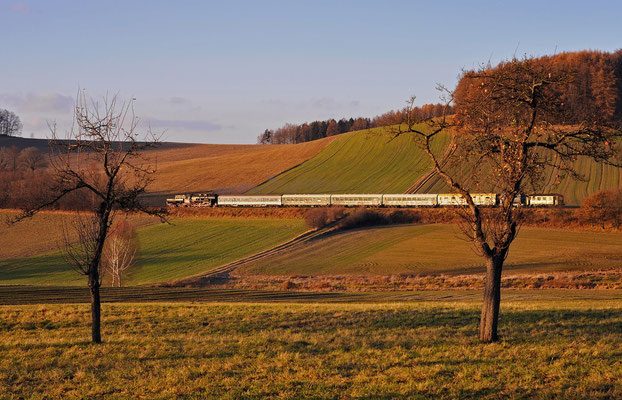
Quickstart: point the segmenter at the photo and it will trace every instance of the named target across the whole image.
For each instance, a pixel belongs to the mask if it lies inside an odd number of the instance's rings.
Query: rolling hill
[[[443,193],[448,191],[446,184],[435,174],[431,172],[431,163],[411,135],[404,135],[392,140],[391,128],[375,128],[375,129],[352,132],[338,136],[334,141],[305,162],[270,179],[247,192],[249,194],[318,193],[401,193],[405,192],[426,193]],[[563,193],[567,205],[578,206],[583,199],[599,190],[622,187],[622,170],[612,166],[596,163],[582,156],[575,161],[576,167],[584,179],[576,180],[568,176],[562,176],[557,184],[556,171],[549,169],[545,177],[545,182],[542,192]],[[438,139],[435,150],[440,155],[450,141],[450,135],[446,134]]]
[[[346,133],[338,136],[327,146],[317,154],[298,166],[282,173],[254,188],[248,191],[248,194],[313,193],[399,193],[404,192],[429,170],[431,165],[426,156],[418,147],[413,135],[403,135],[394,139],[389,127],[373,129]],[[440,154],[451,138],[446,134],[439,138],[437,149]]]

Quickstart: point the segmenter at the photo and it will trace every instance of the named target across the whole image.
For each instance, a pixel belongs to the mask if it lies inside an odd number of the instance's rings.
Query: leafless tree
[[[457,209],[464,221],[463,230],[476,249],[486,260],[486,279],[480,324],[479,339],[485,342],[496,341],[500,301],[502,269],[512,243],[518,234],[520,223],[520,211],[512,204],[517,195],[542,188],[545,173],[565,174],[580,179],[575,162],[579,156],[619,166],[618,142],[622,135],[619,122],[608,121],[597,112],[577,117],[577,113],[565,103],[565,88],[574,78],[572,69],[553,70],[531,58],[507,60],[494,68],[486,66],[464,74],[455,92],[439,87],[445,94],[444,99],[448,107],[455,99],[456,115],[450,116],[446,113],[441,117],[422,124],[410,114],[414,98],[408,104],[405,124],[398,129],[396,136],[408,133],[415,135],[431,161],[434,170],[454,193],[466,203]],[[493,191],[499,194],[500,205],[494,208],[477,205],[473,199],[473,194],[484,190]],[[447,132],[453,132],[453,141],[446,153],[440,156],[434,145]]]
[[[16,171],[18,166],[18,162],[20,150],[17,146],[12,146],[8,147],[0,147],[0,170],[9,171]]]
[[[114,224],[112,227],[104,249],[103,260],[104,267],[110,275],[111,279],[111,285],[121,287],[122,285],[122,277],[124,272],[134,265],[139,248],[139,245],[135,229],[125,218]]]
[[[55,184],[35,205],[24,210],[13,222],[19,221],[32,216],[39,211],[56,203],[66,196],[78,191],[90,192],[94,198],[92,216],[77,223],[80,246],[70,251],[72,261],[86,277],[91,296],[92,329],[91,334],[93,343],[101,343],[100,323],[101,317],[100,292],[102,252],[117,211],[138,212],[159,216],[164,222],[166,213],[164,209],[148,208],[140,199],[153,178],[154,169],[141,159],[141,151],[159,145],[159,139],[150,134],[141,142],[137,133],[138,118],[134,115],[132,101],[119,103],[117,97],[106,98],[100,103],[87,98],[84,92],[79,92],[76,101],[73,126],[64,141],[59,139],[54,125],[51,129],[51,165],[55,173]]]
[[[20,136],[22,128],[22,124],[18,116],[14,113],[10,111],[4,109],[0,109],[0,136]]]
[[[28,147],[21,151],[18,157],[18,161],[21,166],[26,169],[33,171],[44,166],[45,166],[45,159],[43,155],[39,149],[35,147]]]

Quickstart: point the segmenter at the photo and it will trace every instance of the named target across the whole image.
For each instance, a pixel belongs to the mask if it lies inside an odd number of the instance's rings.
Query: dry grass
[[[283,290],[299,292],[335,292],[348,293],[357,292],[443,290],[482,289],[484,285],[484,273],[479,274],[459,275],[442,274],[438,275],[419,275],[407,274],[385,275],[322,275],[318,276],[304,275],[269,276],[261,275],[253,276],[241,275],[234,275],[228,280],[209,287],[220,289],[269,290]],[[505,274],[502,278],[502,287],[518,289],[579,289],[618,290],[622,289],[622,269],[612,269],[593,271],[574,271],[543,273],[513,273]]]
[[[620,360],[622,317],[619,299],[607,300],[591,294],[585,299],[526,300],[504,301],[502,306],[499,344],[480,344],[476,338],[479,310],[478,302],[441,299],[402,303],[360,304],[103,304],[103,344],[95,346],[88,344],[88,305],[0,306],[0,397],[10,399],[33,398],[151,398],[156,399],[193,398],[260,399],[266,398],[319,399],[351,398],[370,399],[420,398],[451,399],[497,399],[501,398],[578,399],[592,398],[613,399],[622,397],[622,367]]]

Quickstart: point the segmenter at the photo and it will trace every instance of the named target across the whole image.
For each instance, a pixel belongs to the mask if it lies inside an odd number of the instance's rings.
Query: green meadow
[[[125,284],[134,285],[173,280],[206,272],[215,267],[237,259],[277,245],[307,230],[303,220],[257,219],[228,219],[184,218],[172,220],[172,224],[157,224],[146,226],[138,230],[138,237],[141,245],[139,261],[136,266],[129,271],[125,279]],[[69,285],[84,285],[84,278],[75,271],[66,261],[62,252],[57,250],[28,257],[5,259],[0,262],[0,284]]]
[[[458,226],[446,224],[400,225],[364,228],[340,232],[309,243],[303,243],[284,253],[278,254],[247,264],[238,271],[243,274],[260,275],[326,275],[333,274],[360,275],[421,274],[476,274],[485,272],[484,260],[475,252],[471,244],[464,240]],[[511,250],[504,268],[505,273],[518,272],[537,273],[559,271],[622,268],[622,233],[593,232],[523,227]]]
[[[414,137],[407,134],[395,138],[390,128],[376,128],[342,134],[317,154],[298,166],[282,173],[249,191],[249,194],[316,193],[400,193],[405,191],[430,169],[431,164],[424,153],[420,150]],[[449,134],[443,134],[436,142],[438,153],[442,153],[450,138]]]

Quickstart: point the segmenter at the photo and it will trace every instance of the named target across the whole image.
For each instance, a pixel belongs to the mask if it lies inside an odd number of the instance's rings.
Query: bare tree
[[[125,218],[114,224],[112,227],[104,249],[103,260],[104,267],[110,275],[111,279],[111,285],[121,287],[122,285],[122,277],[125,271],[134,265],[139,248],[139,245],[135,229]]]
[[[22,128],[22,124],[18,116],[14,113],[10,111],[4,109],[0,109],[0,136],[20,136]]]
[[[13,222],[19,221],[32,216],[37,212],[58,202],[70,194],[81,190],[91,193],[94,198],[92,216],[77,223],[80,247],[70,251],[73,262],[86,277],[91,296],[92,329],[91,334],[93,343],[101,343],[100,323],[101,317],[100,292],[101,280],[101,265],[103,249],[116,213],[120,211],[131,212],[140,212],[160,217],[164,222],[166,213],[164,209],[149,208],[140,200],[151,180],[155,171],[141,159],[141,151],[159,145],[158,139],[151,134],[143,141],[139,141],[137,129],[138,120],[133,113],[132,101],[119,103],[117,97],[103,99],[101,103],[88,99],[83,91],[77,95],[73,126],[64,141],[59,139],[54,125],[51,129],[51,165],[55,173],[55,182],[52,189],[35,205],[24,210]]]
[[[20,165],[24,168],[29,169],[33,171],[44,166],[45,166],[45,160],[43,155],[39,149],[35,147],[28,147],[21,151],[18,157],[18,161]]]
[[[456,115],[449,117],[447,113],[422,125],[411,114],[413,98],[406,110],[406,120],[395,135],[414,134],[431,161],[434,170],[463,202],[463,206],[457,208],[464,222],[464,232],[475,248],[486,259],[486,277],[479,335],[480,340],[487,342],[496,341],[500,301],[502,269],[512,243],[518,234],[520,223],[520,213],[513,204],[514,199],[522,193],[540,189],[543,185],[543,176],[551,171],[559,176],[563,174],[581,178],[574,162],[579,157],[587,157],[597,161],[619,166],[616,140],[622,138],[619,122],[606,121],[595,107],[593,112],[579,114],[565,103],[565,89],[574,77],[572,68],[554,70],[532,58],[508,60],[496,67],[484,66],[475,71],[465,73],[456,91],[452,92],[440,87],[445,93],[444,99],[448,107],[455,99]],[[484,190],[494,191],[499,194],[499,206],[494,208],[475,204],[473,194]],[[453,131],[453,140],[447,152],[442,156],[435,152],[433,144],[443,135]]]

